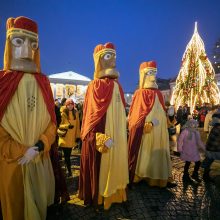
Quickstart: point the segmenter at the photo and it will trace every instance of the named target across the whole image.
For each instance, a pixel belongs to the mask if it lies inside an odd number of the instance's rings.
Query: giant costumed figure
[[[81,135],[82,141],[82,146],[79,183],[79,198],[83,200],[85,205],[92,205],[96,206],[104,203],[104,209],[110,208],[111,204],[116,202],[120,203],[127,200],[126,192],[125,190],[129,180],[128,173],[128,167],[126,127],[125,101],[123,91],[118,81],[119,74],[115,67],[116,55],[115,46],[111,43],[107,43],[104,45],[100,44],[95,47],[93,56],[95,65],[94,80],[89,84],[85,98],[83,116]]]
[[[47,77],[41,73],[38,40],[38,28],[36,22],[26,17],[18,17],[7,19],[7,32],[4,59],[4,70],[0,72],[0,200],[3,217],[6,220],[42,220],[46,219],[47,207],[54,203],[54,193],[55,189],[54,182],[54,176],[49,153],[50,148],[55,139],[56,129],[56,120],[54,110],[54,103],[49,81]]]
[[[171,176],[171,165],[169,143],[169,138],[167,128],[167,121],[163,97],[156,83],[156,73],[157,71],[156,62],[152,61],[148,62],[143,62],[140,66],[139,74],[140,72],[139,88],[134,94],[128,117],[129,129],[128,152],[129,162],[129,175],[130,183],[137,182],[143,179],[147,181],[150,186],[166,187],[169,179]]]

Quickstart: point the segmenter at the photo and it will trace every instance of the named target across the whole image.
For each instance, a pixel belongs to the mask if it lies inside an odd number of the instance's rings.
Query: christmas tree
[[[215,73],[211,63],[208,58],[206,54],[204,45],[203,41],[199,35],[197,28],[197,22],[195,22],[195,26],[194,33],[190,41],[187,46],[185,51],[183,55],[181,67],[178,75],[176,81],[176,85],[174,88],[173,93],[171,98],[171,102],[177,109],[180,105],[182,106],[186,104],[190,107],[191,113],[197,105],[200,106],[204,103],[211,103],[215,105],[219,103],[220,99],[219,90],[217,85],[215,81]]]

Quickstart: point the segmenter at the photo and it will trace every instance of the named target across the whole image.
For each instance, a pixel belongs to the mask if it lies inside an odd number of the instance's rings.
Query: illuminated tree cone
[[[191,112],[194,110],[196,105],[200,105],[203,103],[211,103],[215,105],[219,104],[220,100],[219,91],[218,87],[215,81],[215,73],[211,63],[206,55],[205,50],[204,44],[197,30],[197,22],[195,22],[195,26],[194,33],[190,41],[187,46],[185,51],[183,55],[181,67],[178,75],[171,99],[171,103],[177,108],[181,105],[182,106],[186,104],[190,107]]]

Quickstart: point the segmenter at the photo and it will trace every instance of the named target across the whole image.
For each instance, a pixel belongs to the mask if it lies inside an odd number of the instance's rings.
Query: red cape
[[[165,111],[165,107],[163,97],[161,92],[157,89],[138,89],[135,93],[132,102],[129,113],[129,134],[128,145],[129,175],[130,183],[132,183],[134,178],[137,160],[140,146],[142,137],[145,120],[146,117],[152,109],[154,105],[156,94],[158,97],[160,102],[164,109]]]
[[[112,98],[112,95],[114,86],[114,82],[118,83],[119,88],[122,101],[125,107],[125,102],[123,90],[117,80],[105,78],[106,79],[97,79],[92,81],[89,85],[86,93],[83,111],[83,119],[82,121],[81,136],[83,140],[88,133],[88,132],[92,130],[99,122],[106,112]]]
[[[106,114],[107,110],[112,98],[113,91],[114,85],[114,81],[118,83],[122,100],[125,105],[124,95],[121,87],[119,83],[115,80],[105,78],[107,79],[98,79],[94,80],[89,84],[86,95],[84,104],[83,115],[83,120],[81,133],[82,139],[82,147],[80,165],[79,188],[79,198],[83,200],[85,205],[91,204],[98,205],[99,179],[99,174],[101,157],[101,153],[96,150],[96,132],[105,133]]]
[[[17,89],[18,85],[24,74],[24,72],[18,71],[0,71],[0,121],[1,121],[4,114],[7,108],[7,107],[11,100],[14,94]],[[38,84],[40,88],[48,111],[51,117],[51,119],[56,125],[56,120],[54,108],[54,102],[52,93],[49,80],[48,79],[45,75],[38,73],[33,73]]]

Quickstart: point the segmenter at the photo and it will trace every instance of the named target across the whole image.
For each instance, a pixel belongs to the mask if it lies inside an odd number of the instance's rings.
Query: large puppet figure
[[[167,128],[167,121],[163,97],[156,83],[156,74],[157,70],[155,61],[151,61],[149,62],[145,62],[140,65],[140,75],[139,88],[135,93],[132,102],[128,118],[129,126],[129,138],[128,142],[129,152],[129,173],[130,183],[139,181],[144,179],[152,186],[167,187],[168,180],[171,176],[171,165],[168,133]]]
[[[81,134],[83,142],[82,149],[80,169],[79,190],[79,198],[84,200],[84,205],[95,205],[104,203],[104,209],[108,209],[113,202],[121,203],[127,199],[125,190],[129,180],[128,175],[128,166],[126,128],[126,120],[124,95],[121,87],[117,79],[118,79],[119,74],[115,68],[116,52],[113,43],[107,43],[104,45],[97,45],[94,51],[94,61],[95,65],[94,80],[89,84],[85,98],[84,111]]]
[[[42,220],[46,219],[47,206],[53,204],[54,200],[54,176],[49,153],[50,148],[55,139],[56,129],[56,123],[53,98],[48,78],[40,72],[40,67],[37,24],[33,21],[25,17],[18,17],[7,19],[7,28],[6,43],[4,57],[4,70],[0,72],[0,200],[3,217],[6,220]]]

